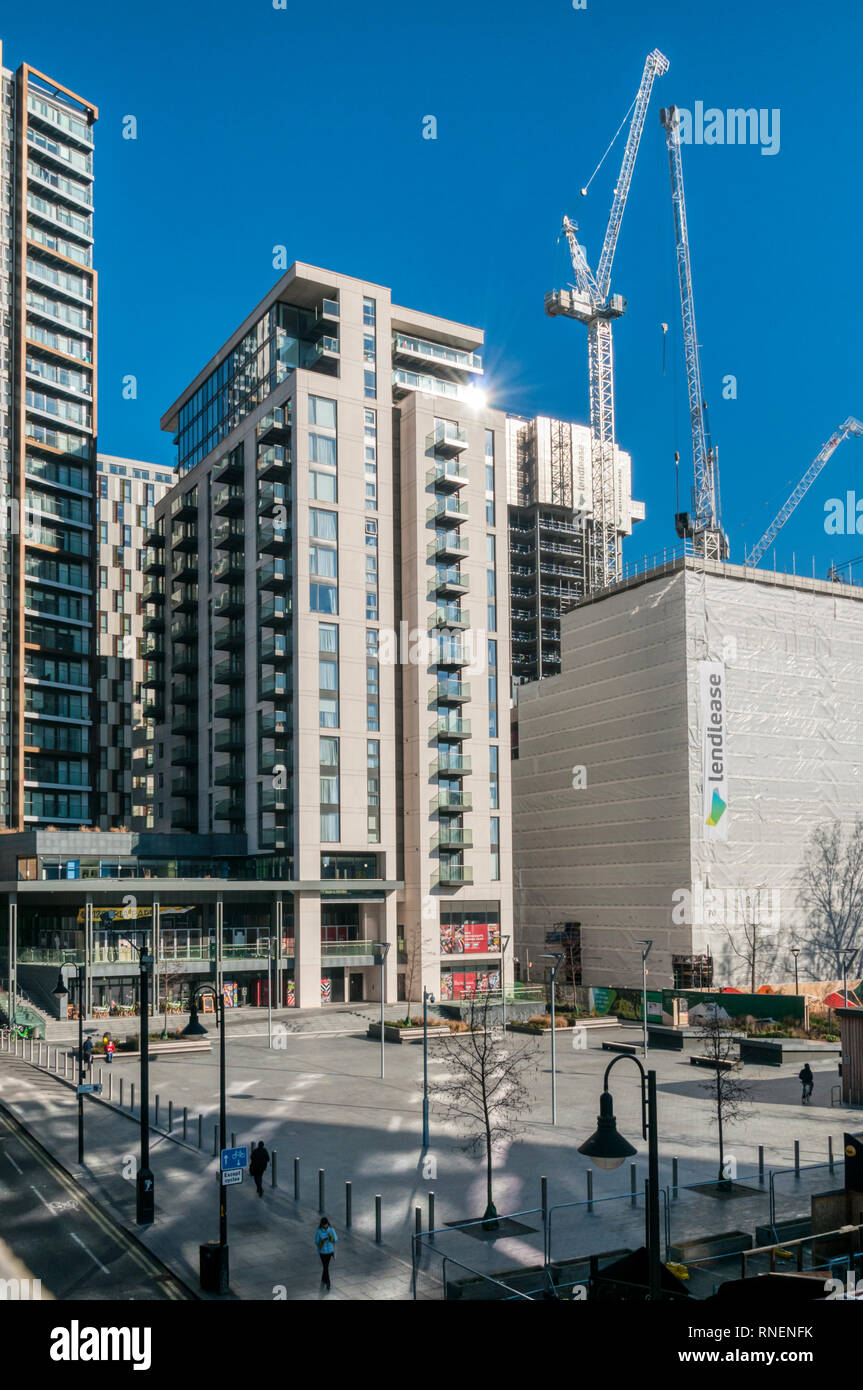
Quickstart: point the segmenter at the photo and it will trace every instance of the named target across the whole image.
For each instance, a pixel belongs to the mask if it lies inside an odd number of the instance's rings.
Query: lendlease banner
[[[725,667],[723,663],[703,660],[700,665],[700,708],[701,712],[703,785],[702,804],[703,835],[706,840],[726,840],[728,836],[728,758]]]

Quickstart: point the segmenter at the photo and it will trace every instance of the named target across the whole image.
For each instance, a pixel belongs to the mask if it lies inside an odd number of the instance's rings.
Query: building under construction
[[[649,987],[750,986],[795,978],[791,947],[800,947],[800,978],[836,978],[838,957],[827,926],[810,922],[799,884],[814,829],[851,831],[860,812],[863,757],[863,589],[688,555],[649,569],[579,602],[562,620],[562,673],[519,690],[520,759],[513,766],[513,831],[519,966],[522,979],[540,980],[549,962],[536,960],[569,924],[580,924],[583,984],[641,986],[641,940],[652,939]]]
[[[593,528],[593,507],[590,428],[540,415],[532,419],[508,415],[506,424],[510,562],[510,596],[512,631],[512,674],[515,685],[561,672],[560,620],[562,611],[587,593]],[[631,461],[628,452],[615,450],[615,509],[618,549],[636,521],[644,519],[644,504],[631,499]]]

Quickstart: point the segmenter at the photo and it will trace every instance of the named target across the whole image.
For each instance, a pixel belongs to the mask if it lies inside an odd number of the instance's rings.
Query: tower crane
[[[849,418],[835,431],[824,445],[763,535],[744,560],[744,565],[749,566],[757,565],[772,541],[784,525],[840,444],[850,435],[859,436],[863,435],[863,424],[853,416]]]
[[[719,520],[717,455],[710,440],[702,383],[700,353],[696,329],[694,298],[684,187],[678,109],[672,106],[660,112],[668,148],[682,317],[694,470],[693,513],[677,513],[675,521],[678,536],[692,540],[695,553],[713,559],[725,559],[728,555],[728,542]]]
[[[668,70],[669,60],[656,48],[647,57],[636,99],[596,275],[590,269],[585,252],[576,235],[578,225],[565,216],[562,227],[569,246],[575,283],[574,288],[550,291],[544,298],[547,315],[573,317],[588,327],[592,489],[593,495],[593,532],[587,588],[589,593],[612,584],[619,574],[615,480],[615,448],[612,320],[625,313],[626,301],[621,295],[609,293],[613,260],[654,80]]]

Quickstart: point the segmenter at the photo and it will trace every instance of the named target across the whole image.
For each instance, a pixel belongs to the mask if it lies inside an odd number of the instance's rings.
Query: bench
[[[733,1060],[727,1059],[715,1059],[708,1056],[693,1054],[690,1058],[690,1064],[699,1067],[708,1067],[715,1070],[727,1071],[733,1069],[736,1064]]]

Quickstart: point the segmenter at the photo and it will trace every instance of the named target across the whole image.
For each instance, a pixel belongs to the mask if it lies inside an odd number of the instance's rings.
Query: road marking
[[[36,1185],[30,1184],[31,1189],[43,1204],[51,1211],[51,1205],[41,1194],[35,1186]]]
[[[5,1155],[9,1162],[11,1163],[18,1173],[23,1175],[23,1171],[17,1163],[7,1151]]]
[[[398,1115],[392,1115],[387,1126],[389,1132],[394,1132],[400,1129],[401,1125],[401,1117]]]
[[[90,1258],[106,1275],[110,1275],[110,1271],[98,1259],[88,1248],[76,1233],[70,1232],[71,1238],[76,1241]]]

